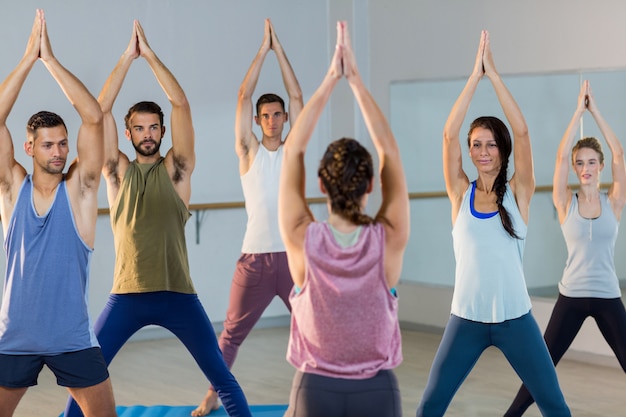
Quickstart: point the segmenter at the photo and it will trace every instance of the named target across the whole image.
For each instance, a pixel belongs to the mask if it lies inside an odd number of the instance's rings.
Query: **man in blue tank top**
[[[240,346],[273,299],[278,295],[290,312],[289,294],[293,285],[287,262],[287,257],[278,226],[278,187],[283,155],[283,127],[288,120],[293,125],[303,107],[302,93],[294,72],[270,20],[266,19],[262,44],[247,72],[239,90],[235,127],[235,148],[239,161],[239,171],[248,219],[240,257],[237,262],[231,285],[229,304],[223,330],[219,339],[219,345],[229,369],[233,364]],[[284,100],[275,94],[264,94],[257,100],[256,109],[257,115],[253,117],[252,97],[265,59],[271,49],[275,52],[289,99],[289,113],[285,112]],[[204,416],[217,407],[217,394],[211,386],[201,404],[192,412],[192,416]],[[254,120],[262,129],[262,139],[258,139],[252,130]]]
[[[66,387],[88,417],[110,417],[116,415],[113,394],[106,365],[88,316],[86,297],[89,273],[89,264],[95,240],[99,175],[103,162],[103,116],[98,103],[79,80],[60,64],[51,50],[43,11],[38,9],[25,53],[18,65],[0,86],[0,209],[7,262],[2,303],[0,310],[0,416],[11,416],[28,387],[36,385],[39,373],[45,364],[55,374],[58,384]],[[78,157],[64,173],[69,150],[67,129],[62,119],[54,113],[42,111],[32,116],[27,124],[27,140],[23,148],[33,161],[33,171],[31,175],[15,160],[12,139],[6,124],[7,118],[31,69],[37,60],[41,60],[76,109],[82,121],[77,138]]]

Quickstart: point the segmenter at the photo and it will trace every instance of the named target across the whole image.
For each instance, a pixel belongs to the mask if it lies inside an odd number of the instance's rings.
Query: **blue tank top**
[[[98,346],[88,315],[87,302],[89,267],[92,251],[84,242],[76,229],[64,179],[58,186],[53,202],[45,214],[38,215],[33,204],[31,176],[27,175],[21,187],[7,229],[4,246],[7,261],[0,318],[0,354],[46,354],[51,355],[81,350]]]
[[[502,225],[499,213],[480,213],[475,211],[473,206],[476,183],[472,182],[466,191],[453,230],[453,238],[456,263],[455,285],[452,304],[452,314],[465,319],[486,323],[497,323],[520,317],[530,311],[531,304],[526,286],[523,269],[523,254],[527,229],[519,210],[512,192],[508,183],[503,200],[503,204],[510,216],[514,230],[520,239],[512,237],[508,234]]]

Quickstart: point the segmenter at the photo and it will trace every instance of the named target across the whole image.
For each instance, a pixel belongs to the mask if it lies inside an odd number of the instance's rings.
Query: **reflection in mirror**
[[[524,262],[526,281],[531,295],[555,297],[558,293],[557,284],[561,277],[567,253],[559,223],[552,203],[551,188],[557,147],[575,109],[582,79],[589,80],[598,108],[623,144],[626,136],[626,69],[606,71],[503,76],[506,84],[519,105],[527,121],[532,142],[537,191],[532,202]],[[393,82],[390,87],[390,120],[392,128],[401,149],[409,190],[413,193],[431,192],[445,194],[442,164],[442,130],[451,108],[466,82],[464,78],[452,80],[425,80]],[[444,197],[411,199],[412,231],[404,267],[403,280],[432,285],[449,286],[454,285],[454,258],[452,250],[450,207],[448,199]],[[479,85],[461,131],[466,133],[472,120],[482,115],[494,115],[506,122],[492,87],[486,77]],[[626,256],[619,255],[626,253],[626,233],[620,232],[615,250],[616,273],[626,289]],[[606,143],[592,117],[586,111],[581,124],[581,136],[594,136],[601,140],[606,155],[608,151]],[[463,164],[470,180],[475,179],[475,171],[465,151]],[[604,169],[601,179],[603,183],[612,181],[610,169]],[[577,183],[575,175],[570,172],[570,184]],[[509,176],[515,171],[512,160],[509,166]]]

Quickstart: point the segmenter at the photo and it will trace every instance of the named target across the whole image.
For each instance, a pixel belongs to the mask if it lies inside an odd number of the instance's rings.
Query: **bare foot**
[[[196,409],[191,412],[191,416],[196,417],[200,417],[208,415],[212,411],[219,409],[218,397],[217,393],[213,389],[209,389],[206,396],[201,403]]]

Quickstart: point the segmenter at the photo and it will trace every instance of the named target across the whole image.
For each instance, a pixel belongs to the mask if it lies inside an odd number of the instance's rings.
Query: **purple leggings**
[[[237,263],[231,286],[229,305],[223,330],[219,338],[219,345],[226,363],[230,369],[233,365],[239,348],[262,314],[276,295],[280,297],[290,312],[289,295],[293,285],[287,262],[286,252],[276,252],[274,253],[252,254],[242,254]]]

